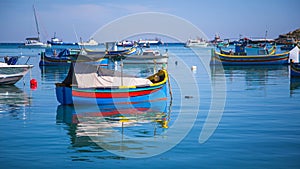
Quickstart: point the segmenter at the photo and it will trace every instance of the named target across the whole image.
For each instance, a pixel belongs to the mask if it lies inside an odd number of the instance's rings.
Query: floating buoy
[[[31,79],[30,82],[30,88],[33,89],[37,89],[37,83],[36,79]]]

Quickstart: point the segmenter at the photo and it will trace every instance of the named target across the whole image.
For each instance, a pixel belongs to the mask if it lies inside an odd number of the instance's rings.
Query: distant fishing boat
[[[114,56],[119,57],[125,58],[126,56],[134,54],[136,52],[136,48],[134,47],[130,47],[132,48],[121,49],[123,50],[107,50],[105,56],[106,58],[111,57],[116,57]]]
[[[51,45],[78,45],[78,43],[72,42],[64,42],[60,39],[57,37],[56,36],[56,31],[54,34],[54,37],[50,39],[52,40],[46,42],[48,43],[46,44]]]
[[[83,46],[95,46],[99,45],[99,43],[93,39],[90,39],[86,42],[82,42],[81,40],[78,44],[78,45]]]
[[[50,49],[46,49],[45,52],[41,52],[41,56],[39,64],[41,66],[48,66],[53,65],[51,66],[58,65],[69,65],[73,62],[98,62],[102,60],[104,56],[105,55],[85,55],[81,54],[81,50],[79,49],[63,49],[62,51],[58,52],[58,49],[54,49],[48,48]]]
[[[25,42],[24,46],[20,46],[23,47],[41,47],[41,48],[49,46],[46,44],[41,42],[40,39],[40,35],[39,26],[37,18],[36,11],[34,6],[33,4],[33,9],[35,21],[36,25],[37,33],[38,36],[36,37],[32,37],[26,38],[26,42]]]
[[[126,57],[123,61],[124,64],[167,64],[168,62],[168,54],[167,52],[162,54],[159,50],[155,50],[151,49],[145,50],[141,48],[137,54],[130,55]]]
[[[208,44],[205,40],[201,39],[188,39],[185,45],[185,47],[207,47],[208,45]]]
[[[130,47],[134,46],[134,42],[132,41],[131,41],[124,40],[120,42],[117,42],[117,46],[120,47]]]
[[[152,46],[157,45],[155,46],[160,45],[164,44],[163,43],[161,40],[157,39],[151,40],[152,39],[148,40],[139,39],[137,42],[137,44],[141,47],[146,47],[150,46],[154,45]]]
[[[276,50],[276,47],[272,47],[269,52],[269,50],[261,49],[257,50],[259,54],[255,55],[248,55],[245,50],[245,46],[241,45],[236,45],[235,47],[235,51],[223,51],[220,47],[220,51],[218,53],[214,48],[212,52],[211,63],[212,64],[235,65],[258,65],[267,64],[265,65],[272,64],[287,64],[288,62],[289,56],[289,52],[282,53],[278,54],[275,54]]]
[[[101,68],[99,66],[80,63],[76,63],[76,65],[71,64],[69,72],[65,80],[61,83],[56,83],[56,96],[59,103],[64,104],[96,104],[100,105],[111,104],[133,104],[139,102],[149,101],[154,100],[166,99],[167,95],[167,90],[166,86],[168,75],[166,70],[161,70],[155,74],[146,78],[139,78],[131,76],[124,75],[123,73]]]
[[[210,44],[214,45],[212,46],[223,47],[228,47],[229,45],[229,39],[225,39],[228,41],[226,42],[224,42],[217,33],[216,35],[215,33],[215,36],[213,40],[209,42],[211,43]]]
[[[33,68],[33,65],[17,65],[16,63],[18,59],[17,57],[9,57],[11,58],[6,57],[5,60],[5,62],[0,62],[0,85],[12,85],[18,82],[23,76],[27,74],[28,71],[32,68]]]
[[[84,55],[93,56],[103,56],[103,58],[109,59],[113,61],[117,61],[125,58],[130,55],[135,54],[137,50],[137,48],[133,46],[133,47],[128,48],[118,49],[115,42],[106,42],[105,45],[106,45],[106,49],[104,50],[93,50],[85,48],[85,47],[81,49],[81,50],[80,54]]]

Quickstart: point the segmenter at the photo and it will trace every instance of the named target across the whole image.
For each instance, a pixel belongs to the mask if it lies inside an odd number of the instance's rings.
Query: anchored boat
[[[212,53],[211,62],[209,63],[213,64],[234,65],[259,65],[280,64],[287,64],[288,62],[289,56],[289,52],[287,52],[276,54],[276,47],[272,47],[270,50],[262,49],[257,50],[259,54],[255,55],[248,55],[246,51],[245,50],[245,46],[236,45],[235,48],[235,52],[231,51],[223,51],[221,48],[219,52],[213,49]]]
[[[126,75],[121,72],[118,72],[102,68],[100,66],[81,63],[76,63],[76,65],[71,64],[69,72],[65,80],[61,83],[56,83],[56,94],[58,102],[62,104],[128,104],[132,104],[145,101],[166,100],[167,98],[167,89],[166,84],[168,79],[168,75],[167,71],[163,69],[152,75],[146,78],[139,78],[131,76]]]
[[[33,68],[33,65],[18,65],[16,64],[17,60],[17,57],[13,57],[7,58],[6,56],[5,61],[6,62],[0,62],[0,85],[11,85],[17,83],[20,79],[24,77],[31,68]]]

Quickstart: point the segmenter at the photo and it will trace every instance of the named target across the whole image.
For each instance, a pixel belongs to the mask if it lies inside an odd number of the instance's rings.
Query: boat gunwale
[[[221,54],[220,52],[216,52],[215,50],[215,54],[216,55],[228,58],[262,58],[275,57],[286,56],[287,54],[287,58],[289,53],[290,52],[286,52],[277,54],[272,54],[272,51],[271,54],[263,55],[233,55]],[[213,56],[215,57],[217,56],[215,56]]]

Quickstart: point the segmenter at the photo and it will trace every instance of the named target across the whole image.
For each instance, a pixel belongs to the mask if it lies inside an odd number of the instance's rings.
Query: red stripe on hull
[[[139,96],[147,95],[157,91],[161,89],[160,87],[159,89],[149,90],[140,91],[130,92],[115,92],[117,93],[111,92],[88,92],[74,91],[73,89],[72,94],[72,95],[78,97],[95,98],[125,98]]]

